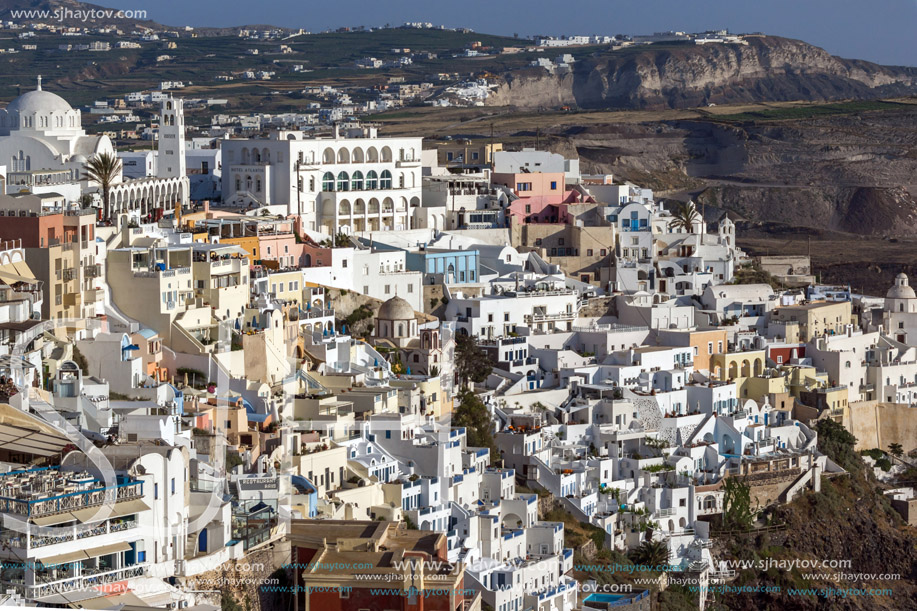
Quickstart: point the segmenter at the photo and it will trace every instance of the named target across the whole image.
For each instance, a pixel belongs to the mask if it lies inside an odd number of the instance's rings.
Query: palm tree
[[[897,443],[892,443],[888,446],[891,454],[896,457],[900,458],[903,454],[903,448],[901,444]]]
[[[102,190],[103,206],[103,213],[106,218],[110,218],[110,192],[111,186],[121,170],[122,165],[120,159],[113,154],[106,153],[96,155],[86,162],[83,169],[86,173],[84,179],[98,184]]]
[[[680,229],[687,233],[692,233],[694,223],[701,219],[693,201],[685,203],[680,203],[676,209],[672,212],[673,220],[669,222],[668,227],[675,229]]]
[[[635,563],[650,567],[656,570],[662,570],[664,566],[668,565],[670,554],[667,544],[663,541],[646,540],[642,543],[633,551],[632,556]]]

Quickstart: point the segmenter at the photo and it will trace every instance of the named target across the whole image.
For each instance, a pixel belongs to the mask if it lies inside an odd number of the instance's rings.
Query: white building
[[[373,127],[347,131],[343,136],[337,128],[332,138],[306,138],[303,132],[275,132],[269,139],[223,140],[223,197],[226,202],[260,208],[265,206],[277,213],[300,215],[304,229],[323,232],[329,235],[410,229],[411,208],[420,207],[422,189],[420,153],[422,138],[380,138]]]

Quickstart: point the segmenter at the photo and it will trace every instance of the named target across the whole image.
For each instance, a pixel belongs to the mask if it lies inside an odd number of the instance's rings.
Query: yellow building
[[[841,302],[818,302],[781,307],[771,311],[771,320],[777,322],[797,322],[799,326],[799,341],[807,342],[811,339],[819,336],[845,333],[847,325],[856,322],[852,319],[850,302],[845,301]]]

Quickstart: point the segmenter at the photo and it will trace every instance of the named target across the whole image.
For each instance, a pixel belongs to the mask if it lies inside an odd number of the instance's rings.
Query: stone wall
[[[290,598],[291,593],[275,591],[291,583],[292,576],[288,574],[286,578],[279,578],[273,573],[290,562],[290,545],[288,541],[278,541],[248,553],[243,558],[226,562],[217,569],[181,580],[177,585],[184,590],[199,591],[197,603],[208,603],[220,606],[222,593],[226,592],[246,611],[271,611]]]
[[[905,453],[917,448],[917,409],[901,404],[880,403],[876,401],[850,402],[850,431],[857,439],[856,450],[879,448],[885,450],[891,443],[900,443]]]

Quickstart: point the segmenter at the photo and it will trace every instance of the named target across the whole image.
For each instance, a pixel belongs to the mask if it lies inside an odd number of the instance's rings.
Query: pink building
[[[568,205],[595,201],[591,198],[583,196],[578,190],[566,190],[563,173],[499,173],[492,176],[492,184],[505,186],[512,189],[519,198],[511,203],[506,213],[515,223],[564,224],[571,222],[567,209]]]

